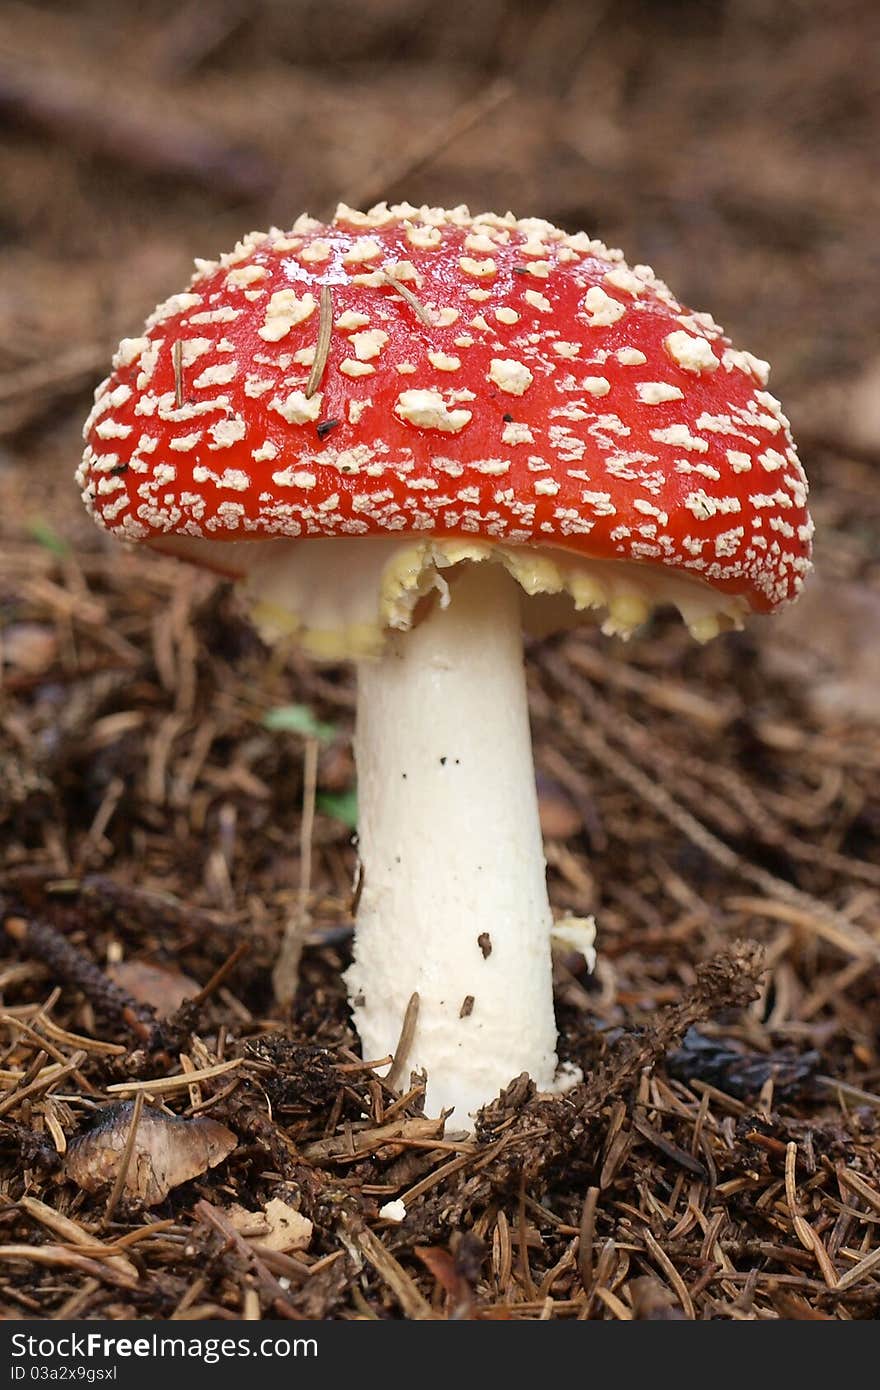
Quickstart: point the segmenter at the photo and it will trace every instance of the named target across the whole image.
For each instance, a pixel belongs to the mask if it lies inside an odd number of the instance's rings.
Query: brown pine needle
[[[225,982],[243,956],[249,951],[251,944],[247,941],[242,941],[226,959],[197,994],[188,1002],[194,1005],[201,1005]]]
[[[139,1124],[144,1102],[144,1091],[139,1091],[134,1100],[128,1134],[118,1173],[106,1205],[104,1215],[104,1225],[109,1222],[123,1194],[133,1154]]]
[[[853,1267],[840,1277],[835,1286],[838,1291],[844,1291],[852,1287],[870,1274],[874,1273],[880,1266],[880,1247],[868,1254]]]
[[[372,1231],[364,1227],[355,1238],[362,1254],[394,1295],[409,1320],[431,1319],[432,1314],[430,1306],[424,1298],[412,1278]]]
[[[0,1263],[12,1262],[45,1266],[59,1266],[68,1268],[122,1288],[130,1289],[135,1286],[137,1279],[121,1273],[106,1260],[99,1262],[86,1257],[76,1251],[59,1244],[32,1245],[18,1243],[0,1246]]]
[[[136,1267],[119,1253],[115,1246],[106,1245],[88,1232],[75,1221],[38,1199],[25,1195],[19,1201],[19,1207],[33,1219],[51,1231],[79,1253],[87,1258],[111,1262],[114,1268],[122,1275],[136,1283],[138,1276]],[[165,1225],[174,1224],[168,1221]]]
[[[579,1241],[577,1265],[583,1289],[588,1295],[591,1291],[593,1275],[593,1248],[595,1229],[595,1216],[599,1195],[599,1187],[591,1186],[588,1190],[583,1204],[579,1232]]]
[[[423,324],[432,328],[434,325],[429,312],[410,289],[387,270],[383,270],[382,274],[389,285],[393,287],[414,311]]]
[[[518,1238],[522,1283],[527,1299],[532,1302],[537,1294],[529,1262],[526,1217],[525,1190],[525,1173],[521,1171],[518,1207]]]
[[[304,754],[302,820],[300,830],[300,884],[295,912],[288,920],[272,977],[276,997],[282,1006],[287,1007],[292,1003],[298,986],[300,961],[309,919],[309,903],[311,887],[312,844],[316,798],[319,747],[317,739],[309,737],[306,741]]]
[[[391,1066],[385,1078],[386,1083],[392,1090],[396,1087],[406,1062],[413,1040],[418,1019],[420,1000],[419,992],[414,992],[411,996],[407,1005],[397,1046],[395,1050]]]
[[[0,1117],[15,1108],[23,1101],[45,1089],[56,1086],[58,1082],[68,1075],[75,1074],[85,1060],[85,1053],[77,1051],[67,1063],[43,1068],[28,1085],[21,1085],[0,1102]]]
[[[172,358],[175,388],[175,408],[180,409],[184,402],[183,362],[182,358],[183,342],[179,339],[174,342],[172,349]]]
[[[321,287],[319,306],[319,317],[318,332],[314,360],[304,394],[307,400],[314,395],[321,383],[327,364],[331,342],[333,321],[332,293],[329,285],[325,284]]]
[[[837,1284],[837,1273],[820,1238],[801,1213],[797,1198],[796,1181],[796,1169],[798,1154],[798,1147],[796,1141],[790,1141],[786,1146],[785,1171],[785,1193],[790,1216],[795,1233],[802,1246],[814,1256],[827,1286],[834,1289]]]
[[[837,1168],[839,1180],[863,1198],[874,1211],[880,1213],[880,1193],[873,1188],[857,1173],[847,1168]]]
[[[238,1058],[205,1067],[197,1071],[139,1082],[131,1081],[113,1084],[106,1087],[107,1094],[132,1095],[142,1092],[149,1094],[161,1094],[185,1089],[190,1085],[222,1075],[241,1066],[244,1059]]]
[[[683,1279],[670,1258],[646,1228],[642,1236],[656,1263],[665,1274],[688,1320],[695,1320],[696,1315],[690,1295]]]
[[[632,1311],[610,1290],[603,1286],[596,1288],[596,1294],[617,1320],[624,1321],[633,1319]]]

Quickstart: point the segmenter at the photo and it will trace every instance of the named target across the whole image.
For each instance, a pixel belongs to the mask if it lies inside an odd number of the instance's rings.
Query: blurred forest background
[[[736,337],[773,361],[775,386],[808,430],[862,439],[871,429],[825,399],[835,384],[876,384],[880,297],[878,266],[880,14],[872,0],[616,0],[265,0],[149,0],[136,4],[4,2],[0,16],[0,236],[3,250],[0,345],[5,373],[33,373],[5,383],[2,399],[4,433],[34,417],[27,390],[42,368],[56,391],[102,369],[108,347],[187,273],[192,254],[209,255],[235,241],[244,226],[289,223],[303,208],[320,217],[340,199],[363,206],[384,197],[544,216],[568,228],[586,228],[657,268],[692,305],[709,306]]]
[[[285,1179],[315,1223],[314,1246],[289,1276],[295,1308],[316,1316],[415,1315],[460,1301],[506,1316],[652,1316],[630,1275],[648,1273],[686,1317],[878,1316],[877,1243],[880,1001],[880,5],[870,0],[567,0],[2,0],[0,37],[0,907],[54,923],[74,950],[100,965],[149,960],[206,982],[246,931],[252,952],[201,1007],[196,1063],[243,1058],[240,1089],[210,1104],[241,1140],[224,1192],[259,1205]],[[90,394],[121,335],[135,334],[155,303],[186,284],[192,259],[229,249],[244,231],[386,198],[537,215],[598,236],[655,269],[692,308],[712,311],[738,345],[768,359],[813,485],[817,572],[796,608],[699,650],[665,617],[626,649],[588,628],[532,649],[529,679],[553,905],[599,916],[599,968],[591,980],[577,960],[556,963],[563,1053],[607,1078],[605,1096],[583,1095],[576,1155],[543,1139],[513,1165],[439,1173],[449,1153],[422,1145],[395,1166],[381,1148],[335,1169],[331,1135],[383,1113],[376,1086],[358,1109],[351,1052],[346,1093],[330,1084],[332,1049],[353,1046],[340,979],[351,920],[351,673],[266,656],[228,592],[202,576],[109,542],[84,515],[73,481]],[[192,1194],[175,1199],[169,1242],[141,1245],[139,1285],[61,1284],[35,1265],[8,1295],[17,1312],[168,1316],[178,1305],[239,1316],[240,1270],[191,1207]],[[103,1017],[87,975],[56,1004],[67,1026],[115,1043],[81,1063],[93,1089],[34,1104],[6,1096],[0,1142],[16,1198],[23,1154],[54,1202],[62,1140],[93,1112],[109,1082],[156,1067],[122,1023]],[[321,730],[305,985],[292,1020],[279,1018],[269,984],[271,964],[301,877],[302,737],[265,724],[272,707],[304,709],[299,732]],[[373,1245],[355,1295],[332,1212],[359,1201],[361,1223],[427,1173],[412,1223],[379,1230],[407,1273],[394,1284]],[[764,943],[769,976],[742,1018],[699,994],[697,967],[742,935]],[[30,1020],[62,976],[34,941],[0,968],[4,1005]],[[615,1071],[615,1039],[634,1027],[653,1037],[637,1092],[630,1061]],[[458,1264],[437,1283],[411,1248],[450,1241]],[[664,1059],[688,1019],[704,1021],[703,1043]],[[276,1119],[258,1124],[244,1101],[269,1087]],[[510,1098],[507,1139],[529,1122],[533,1100]],[[566,1246],[588,1218],[595,1265]],[[32,1057],[14,1028],[5,1055],[25,1072]],[[656,1010],[682,1007],[681,1026],[662,1032]],[[277,1042],[258,1056],[251,1041],[267,1028]],[[290,1160],[290,1136],[316,1156]],[[180,1254],[194,1240],[201,1268]]]

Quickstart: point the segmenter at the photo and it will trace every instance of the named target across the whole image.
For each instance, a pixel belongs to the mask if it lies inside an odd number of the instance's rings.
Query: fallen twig
[[[37,919],[26,919],[16,915],[0,901],[0,917],[3,921],[7,935],[29,953],[36,956],[46,964],[53,976],[80,989],[97,1009],[123,1023],[144,1045],[153,1050],[159,1045],[160,1025],[152,1008],[137,1001],[109,978],[100,968],[50,924]]]

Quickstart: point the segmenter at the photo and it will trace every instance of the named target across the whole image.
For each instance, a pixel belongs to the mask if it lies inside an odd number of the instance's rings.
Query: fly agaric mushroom
[[[545,632],[599,608],[605,632],[627,636],[660,604],[674,604],[700,641],[795,598],[809,567],[811,530],[805,477],[778,401],[766,391],[768,364],[733,347],[708,315],[688,312],[646,265],[628,268],[619,252],[536,219],[380,204],[365,215],[341,205],[329,226],[301,216],[290,232],[253,233],[218,261],[199,261],[189,289],[157,307],[140,337],[123,340],[85,428],[86,450],[78,476],[87,508],[107,530],[242,580],[263,633],[296,639],[314,657],[358,662],[359,852],[364,876],[348,985],[365,1056],[392,1054],[408,1016],[406,1064],[428,1071],[428,1108],[453,1107],[459,1123],[524,1070],[545,1090],[555,1083],[556,1037],[551,991],[550,914],[538,818],[522,659],[521,624]]]

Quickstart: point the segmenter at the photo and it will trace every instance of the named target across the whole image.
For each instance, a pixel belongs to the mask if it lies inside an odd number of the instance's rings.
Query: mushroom
[[[605,633],[627,636],[660,604],[674,604],[699,641],[794,599],[811,565],[806,480],[779,402],[766,391],[768,364],[732,346],[709,315],[688,312],[646,265],[628,268],[619,252],[536,219],[381,204],[365,214],[342,206],[327,226],[304,216],[287,232],[252,233],[218,261],[198,261],[190,287],[156,308],[140,337],[123,340],[85,427],[86,447],[78,478],[87,508],[111,532],[240,579],[264,635],[296,641],[317,659],[357,661],[359,849],[363,878],[348,987],[364,1054],[427,1070],[429,1111],[450,1107],[461,1124],[521,1071],[548,1090],[557,1078],[548,906],[522,663],[522,627],[543,633],[599,610]]]

